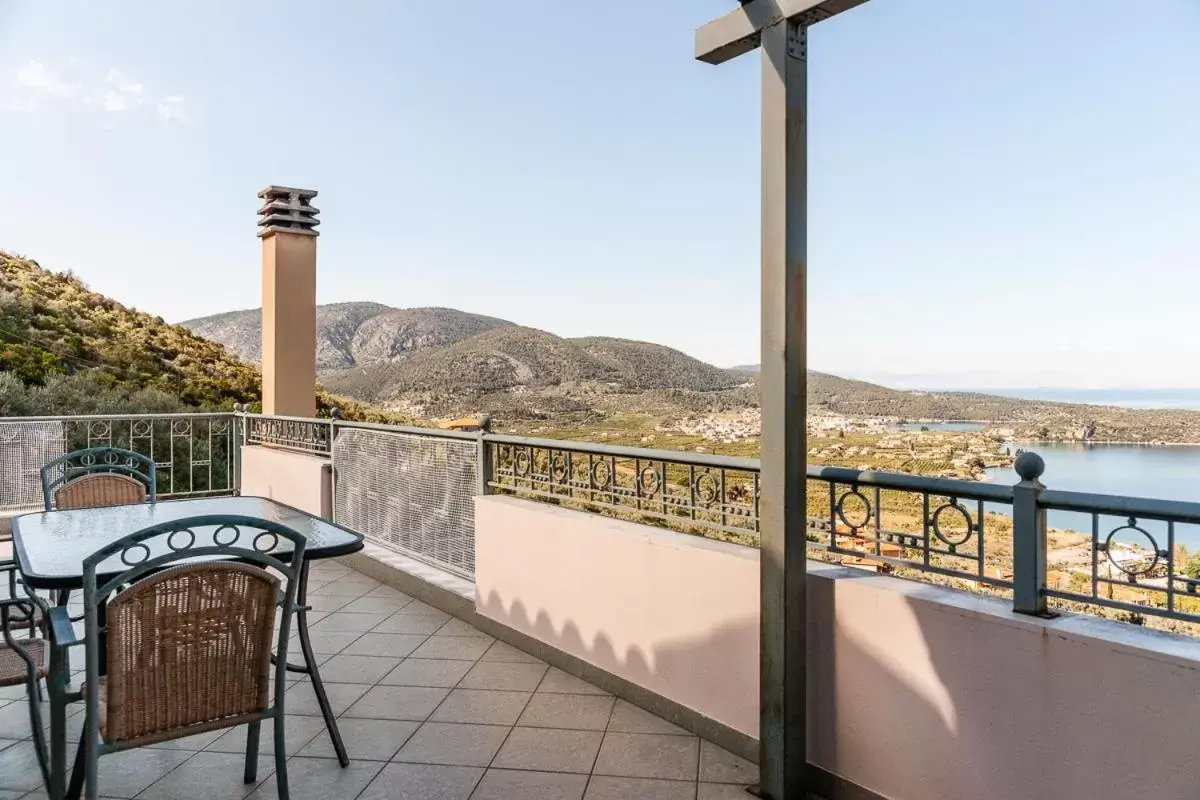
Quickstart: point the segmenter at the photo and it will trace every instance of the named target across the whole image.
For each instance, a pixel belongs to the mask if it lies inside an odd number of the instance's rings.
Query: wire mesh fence
[[[335,479],[334,496],[334,516],[337,523],[361,533],[370,540],[467,578],[474,578],[475,562],[474,496],[478,493],[478,445],[474,440],[392,432],[339,426],[332,448]]]
[[[95,446],[111,446],[131,450],[151,458],[156,463],[158,496],[163,499],[197,496],[216,496],[235,493],[237,488],[237,441],[235,417],[231,414],[176,414],[154,415],[36,418],[11,418],[0,420],[0,510],[15,510],[42,507],[41,466],[66,453]]]

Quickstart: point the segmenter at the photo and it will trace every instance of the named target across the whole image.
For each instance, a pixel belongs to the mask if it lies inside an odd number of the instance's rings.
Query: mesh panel
[[[41,508],[43,504],[40,470],[48,462],[64,454],[65,431],[62,423],[54,421],[36,422],[0,422],[0,509],[6,510],[32,508]]]
[[[340,427],[334,443],[333,458],[335,473],[335,521],[360,533],[375,543],[391,547],[464,577],[473,578],[475,566],[474,539],[474,498],[478,482],[477,444],[472,441]]]

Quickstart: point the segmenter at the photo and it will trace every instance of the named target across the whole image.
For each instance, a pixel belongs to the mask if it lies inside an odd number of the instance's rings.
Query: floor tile
[[[27,740],[0,751],[0,789],[28,791],[42,786],[42,779],[32,742]]]
[[[696,783],[686,781],[672,781],[657,779],[633,778],[593,775],[589,782],[584,800],[626,800],[631,797],[640,800],[694,800],[696,793]],[[750,800],[749,795],[744,800]]]
[[[401,662],[400,658],[352,655],[345,652],[334,656],[320,666],[321,677],[325,683],[347,683],[374,684],[397,667]]]
[[[419,722],[343,717],[338,720],[338,726],[349,757],[353,760],[389,761],[419,726]],[[299,752],[299,756],[308,757],[336,758],[330,736],[322,734],[312,739],[310,743]]]
[[[288,771],[289,793],[291,800],[335,800],[339,798],[355,798],[375,777],[383,767],[382,763],[367,761],[353,761],[343,769],[336,761],[328,759],[294,757],[287,762]],[[276,780],[264,781],[249,797],[255,800],[278,799]]]
[[[131,798],[150,786],[176,767],[195,755],[188,752],[146,748],[142,748],[105,755],[100,758],[98,788],[101,795],[127,798]]]
[[[744,787],[733,784],[700,783],[698,787],[697,800],[750,800],[754,795],[749,794]]]
[[[396,756],[394,761],[469,766],[486,766],[491,763],[509,732],[509,727],[427,722],[414,734]]]
[[[442,618],[428,615],[417,615],[398,613],[387,618],[371,630],[376,633],[417,634],[430,635],[437,631],[445,622]]]
[[[309,681],[295,683],[286,691],[285,711],[286,715],[303,715],[316,716],[321,714],[320,708],[317,702],[314,687]],[[347,684],[337,684],[331,683],[324,686],[332,710],[335,716],[339,715],[349,708],[371,688],[369,685]]]
[[[440,636],[460,636],[492,639],[493,637],[477,629],[468,623],[458,618],[451,618],[434,634]]]
[[[412,601],[412,597],[392,587],[386,585],[382,585],[371,590],[367,595],[369,597],[383,597],[390,598],[397,602],[401,602],[406,604]]]
[[[158,780],[138,796],[141,800],[235,800],[245,797],[260,783],[266,780],[274,780],[274,759],[260,756],[255,781],[250,784],[243,783],[245,762],[245,753],[224,753],[206,752],[197,754]],[[104,781],[103,776],[100,785],[101,791],[111,791]]]
[[[450,619],[451,615],[442,610],[423,602],[419,600],[414,600],[404,607],[403,612],[409,614],[418,614],[436,616],[441,617],[444,621]]]
[[[546,670],[545,665],[535,664],[496,662],[479,662],[469,671],[460,684],[461,688],[470,688],[519,691],[532,691],[538,687]],[[468,639],[457,639],[453,641],[476,641]]]
[[[357,800],[468,800],[485,770],[478,768],[422,764],[394,763],[386,766],[382,770]]]
[[[557,668],[551,667],[546,674],[544,679],[538,688],[539,692],[582,694],[607,695],[608,693],[596,687]]]
[[[310,600],[320,597],[346,597],[348,601],[364,595],[379,584],[365,584],[359,581],[344,578],[329,582],[314,589],[310,588],[306,599]]]
[[[448,690],[443,688],[392,686],[381,685],[372,688],[357,702],[345,712],[348,717],[421,721],[427,718],[448,694]]]
[[[285,718],[285,753],[290,756],[298,753],[319,734],[325,734],[326,728],[322,717],[287,714]],[[227,753],[244,753],[248,726],[241,725],[225,732],[205,749],[210,752]],[[266,756],[274,754],[274,720],[268,720],[261,723],[259,742],[260,755]]]
[[[420,646],[426,639],[424,635],[365,633],[357,640],[342,651],[349,655],[382,656],[400,658],[407,656]]]
[[[587,782],[587,775],[499,769],[489,769],[470,800],[580,800]]]
[[[758,766],[707,741],[701,739],[699,779],[704,782],[749,785],[756,783],[759,778]]]
[[[333,612],[345,606],[355,598],[354,596],[336,595],[316,595],[310,594],[306,600],[305,605],[309,606],[312,611],[319,612]]]
[[[375,596],[367,595],[356,599],[342,608],[340,612],[363,613],[377,613],[389,615],[401,610],[406,605],[410,603],[411,599],[400,599],[406,596]]]
[[[545,663],[541,660],[504,642],[496,640],[480,660],[487,661],[522,663]]]
[[[177,739],[153,744],[147,746],[162,749],[184,750],[194,752],[203,750],[220,738],[229,733],[227,728]],[[79,741],[77,737],[71,741]]]
[[[328,614],[315,623],[310,625],[310,633],[334,632],[365,633],[372,629],[389,616],[385,613],[352,613],[344,608]]]
[[[633,734],[608,732],[605,736],[594,770],[596,774],[633,777],[659,778],[690,781],[696,779],[698,764],[698,739],[691,737],[651,734]]]
[[[617,699],[614,706],[608,730],[615,732],[657,734],[691,735],[689,732],[621,699]]]
[[[476,660],[485,652],[490,645],[490,640],[468,637],[432,637],[411,653],[412,657],[420,658],[468,660]]]
[[[465,689],[453,689],[430,717],[431,721],[486,724],[511,726],[516,723],[531,696],[531,692],[500,691]]]
[[[539,693],[532,697],[517,723],[521,726],[584,730],[604,731],[607,727],[613,706],[613,698],[604,696]]]
[[[363,634],[352,632],[343,632],[316,630],[310,630],[310,643],[315,654],[336,654],[341,652]],[[301,649],[298,636],[291,638],[288,646],[290,660],[298,661],[301,657]]]
[[[407,658],[378,682],[387,685],[425,686],[432,687],[454,687],[465,675],[475,663],[471,661]]]
[[[562,772],[589,773],[591,769],[603,737],[603,733],[586,731],[572,731],[520,727],[514,728],[492,766],[499,768]]]

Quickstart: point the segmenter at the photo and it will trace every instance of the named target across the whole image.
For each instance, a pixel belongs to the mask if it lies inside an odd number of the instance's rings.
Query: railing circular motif
[[[91,421],[88,425],[88,436],[89,442],[94,438],[106,439],[111,437],[112,429],[111,423],[106,421]]]
[[[568,476],[568,467],[566,459],[561,453],[556,453],[551,457],[550,470],[551,476],[554,481],[561,482],[565,482]]]
[[[857,488],[852,488],[841,495],[836,504],[835,508],[838,518],[849,528],[856,530],[866,527],[873,517],[874,511],[869,499]],[[863,518],[859,521],[852,521],[848,516],[846,501],[856,497],[863,505]]]
[[[177,419],[171,421],[171,433],[177,435],[187,435],[191,433],[191,419]]]
[[[607,461],[601,460],[597,460],[592,465],[590,469],[591,477],[595,487],[599,489],[607,489],[611,483],[613,477],[611,469]]]
[[[531,460],[527,451],[521,450],[514,453],[514,473],[519,476],[527,476],[530,470]]]
[[[1131,517],[1127,519],[1126,524],[1115,528],[1106,537],[1103,549],[1109,562],[1119,570],[1130,578],[1134,578],[1151,573],[1159,563],[1160,555],[1157,542],[1149,532],[1137,524],[1137,520]],[[1150,545],[1149,549],[1153,554],[1153,559],[1142,568],[1138,569],[1136,564],[1131,567],[1118,562],[1112,554],[1114,540],[1123,531],[1132,531],[1141,535]]]
[[[657,495],[661,486],[661,481],[658,471],[652,466],[647,466],[642,469],[638,477],[639,485],[643,495],[651,497]]]
[[[693,485],[696,499],[701,505],[708,506],[712,505],[717,499],[719,494],[719,485],[717,480],[712,473],[707,470],[696,475]]]
[[[976,528],[967,509],[955,499],[951,499],[950,501],[942,505],[935,510],[931,519],[931,526],[935,536],[950,547],[958,547],[969,541]],[[947,511],[955,511],[965,520],[965,529],[959,537],[955,537],[952,531],[949,536],[942,528],[942,520],[941,515]]]
[[[131,430],[131,436],[142,437],[150,436],[152,432],[152,421],[148,420],[138,420],[133,423]]]

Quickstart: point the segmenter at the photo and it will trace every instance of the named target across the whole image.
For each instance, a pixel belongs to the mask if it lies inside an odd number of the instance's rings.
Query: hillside
[[[42,385],[52,376],[94,371],[100,386],[158,390],[190,406],[223,407],[259,399],[260,379],[256,369],[227,353],[220,345],[195,335],[185,328],[165,323],[161,318],[131,309],[91,290],[74,275],[49,272],[33,261],[0,251],[0,371],[11,373],[24,384]]]
[[[219,343],[198,336],[186,328],[126,306],[91,290],[77,276],[45,270],[36,261],[0,251],[0,415],[161,412],[191,409],[229,409],[236,403],[258,404],[262,382],[257,368],[225,350]],[[374,421],[408,421],[407,417],[369,407],[348,398],[336,397],[318,388],[318,407],[324,411],[338,405],[347,418]]]
[[[320,373],[357,366],[364,367],[392,361],[423,349],[446,346],[486,331],[514,324],[504,320],[443,308],[398,309],[374,302],[349,302],[317,306],[317,368]],[[185,321],[181,324],[200,336],[219,342],[240,358],[255,363],[261,363],[261,309],[249,309]]]

